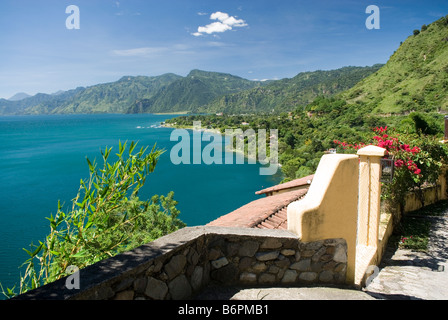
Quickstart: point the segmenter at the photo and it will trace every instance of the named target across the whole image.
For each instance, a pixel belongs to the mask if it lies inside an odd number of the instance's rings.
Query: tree
[[[147,154],[147,148],[142,148],[134,154],[135,145],[132,141],[127,152],[127,143],[120,144],[115,162],[109,163],[112,148],[107,148],[102,152],[103,166],[99,168],[87,158],[90,174],[88,181],[81,180],[78,194],[72,202],[72,210],[66,213],[58,202],[57,214],[48,218],[50,225],[50,232],[44,241],[39,241],[38,245],[31,244],[30,249],[24,249],[30,257],[24,264],[25,272],[21,278],[19,294],[64,277],[68,266],[84,267],[141,245],[185,226],[177,217],[180,212],[174,207],[177,203],[173,198],[172,192],[165,196],[154,196],[150,201],[141,201],[138,197],[138,193],[145,183],[147,174],[153,172],[162,151],[153,149]],[[11,296],[15,295],[14,288],[6,291],[2,289],[4,294]]]

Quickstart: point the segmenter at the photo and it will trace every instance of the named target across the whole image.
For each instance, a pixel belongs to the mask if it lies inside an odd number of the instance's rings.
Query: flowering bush
[[[382,198],[390,200],[397,205],[403,210],[406,193],[412,190],[421,191],[422,186],[436,182],[439,176],[441,166],[448,158],[448,151],[445,145],[441,143],[434,137],[424,135],[408,134],[400,134],[393,130],[387,127],[377,127],[373,129],[373,133],[370,138],[371,142],[367,143],[362,142],[354,144],[334,140],[335,145],[344,152],[349,152],[354,150],[358,150],[368,145],[374,145],[386,149],[386,157],[393,158],[395,166],[395,173],[392,183],[383,184],[382,193]]]

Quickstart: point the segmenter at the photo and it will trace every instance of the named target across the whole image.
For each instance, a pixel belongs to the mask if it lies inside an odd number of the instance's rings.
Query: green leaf
[[[81,251],[75,254],[71,256],[73,257],[76,258],[83,258],[85,257],[87,253],[82,251]]]

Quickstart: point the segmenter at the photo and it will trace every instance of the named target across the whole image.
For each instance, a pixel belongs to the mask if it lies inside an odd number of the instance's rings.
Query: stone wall
[[[138,299],[175,300],[192,298],[208,285],[236,285],[251,286],[276,285],[299,286],[305,284],[344,284],[346,279],[347,257],[347,245],[344,239],[329,239],[307,243],[303,243],[293,234],[288,231],[213,227],[194,227],[183,229],[129,252],[124,253],[81,270],[79,274],[80,282],[80,289],[67,290],[66,283],[67,277],[17,297],[16,299],[78,299],[101,300],[113,299],[128,300]]]

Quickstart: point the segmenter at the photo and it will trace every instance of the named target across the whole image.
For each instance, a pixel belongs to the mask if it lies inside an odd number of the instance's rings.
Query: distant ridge
[[[10,101],[19,101],[29,97],[31,97],[31,95],[26,94],[28,93],[21,92],[19,93],[17,93],[8,99]]]
[[[382,65],[377,65],[370,67],[348,67],[327,71],[320,71],[300,73],[292,79],[261,81],[250,80],[226,73],[197,70],[193,70],[185,77],[170,73],[157,76],[124,76],[117,81],[63,91],[58,91],[53,94],[46,94],[40,93],[33,96],[16,96],[16,100],[0,99],[0,115],[41,114],[80,114],[109,113],[164,113],[175,112],[206,113],[222,112],[231,113],[252,113],[291,110],[300,105],[305,105],[319,95],[331,96],[351,87],[361,80],[378,70]]]

